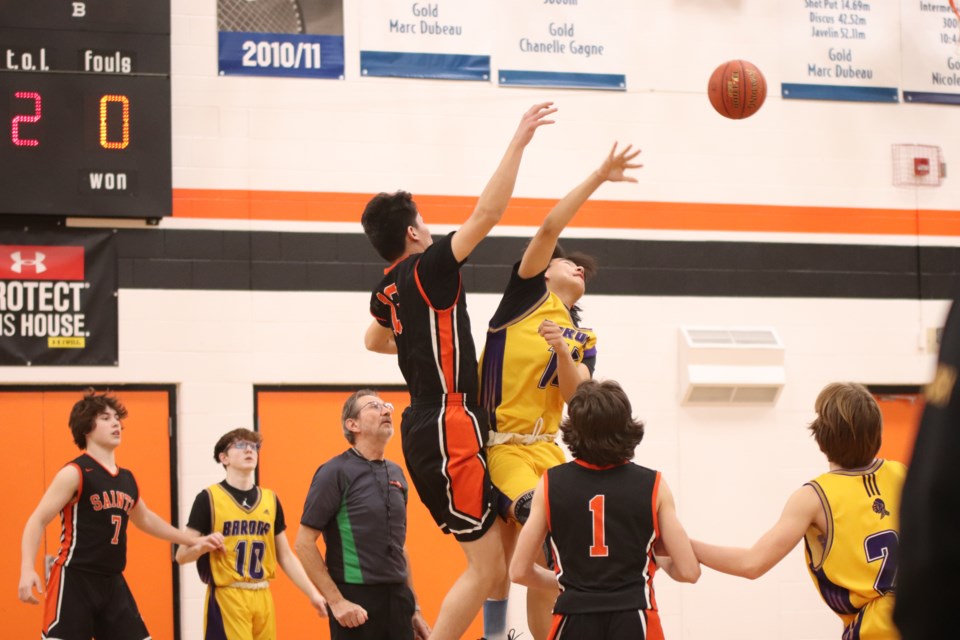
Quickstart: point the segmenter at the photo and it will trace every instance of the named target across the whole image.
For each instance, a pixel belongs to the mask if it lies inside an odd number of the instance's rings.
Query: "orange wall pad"
[[[707,231],[960,236],[960,211],[851,208],[623,201],[597,201],[588,201],[570,226],[590,228],[642,229]],[[174,189],[173,216],[183,218],[273,220],[331,222],[359,222],[360,212],[373,194],[234,190]],[[460,224],[467,218],[476,202],[476,197],[420,195],[414,197],[428,224]],[[538,226],[556,200],[548,199],[514,198],[501,224],[509,226]]]

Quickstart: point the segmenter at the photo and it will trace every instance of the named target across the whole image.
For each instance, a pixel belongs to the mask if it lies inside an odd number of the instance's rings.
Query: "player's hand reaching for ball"
[[[526,146],[532,139],[534,134],[539,127],[545,125],[553,124],[556,121],[545,119],[557,111],[552,102],[543,102],[535,105],[525,112],[522,118],[519,126],[514,136],[514,141],[521,146]]]
[[[637,182],[636,178],[625,174],[626,169],[635,169],[642,168],[643,164],[631,162],[642,152],[638,149],[632,152],[632,145],[627,145],[621,152],[617,153],[617,143],[615,143],[601,166],[597,171],[597,175],[604,181],[617,182]]]

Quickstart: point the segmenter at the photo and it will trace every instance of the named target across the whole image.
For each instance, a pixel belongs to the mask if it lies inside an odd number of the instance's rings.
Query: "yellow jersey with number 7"
[[[844,626],[843,640],[895,639],[900,637],[892,619],[899,548],[899,522],[901,494],[907,467],[900,462],[877,459],[864,469],[830,471],[807,483],[819,494],[826,515],[827,531],[822,533],[811,528],[805,536],[805,549],[808,568],[814,583],[827,605],[842,618]]]

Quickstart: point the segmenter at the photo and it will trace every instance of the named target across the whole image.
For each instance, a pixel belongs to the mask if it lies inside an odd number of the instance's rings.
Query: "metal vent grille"
[[[731,346],[780,346],[779,338],[773,330],[767,329],[691,329],[684,329],[691,345],[701,347],[726,345]]]

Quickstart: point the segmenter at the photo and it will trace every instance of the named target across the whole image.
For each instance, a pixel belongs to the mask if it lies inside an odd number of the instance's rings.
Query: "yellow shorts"
[[[861,640],[898,640],[900,636],[899,632],[893,621],[893,613],[895,598],[893,594],[888,594],[869,602],[854,616],[840,616],[844,619],[845,627],[843,638],[855,637]]]
[[[226,638],[230,640],[277,640],[276,619],[273,599],[269,588],[252,590],[232,587],[208,587],[204,613],[204,638]]]
[[[493,485],[513,502],[524,494],[534,490],[541,476],[550,468],[566,462],[563,452],[559,446],[552,442],[536,442],[530,445],[518,444],[501,444],[490,447],[487,452],[489,472]]]

